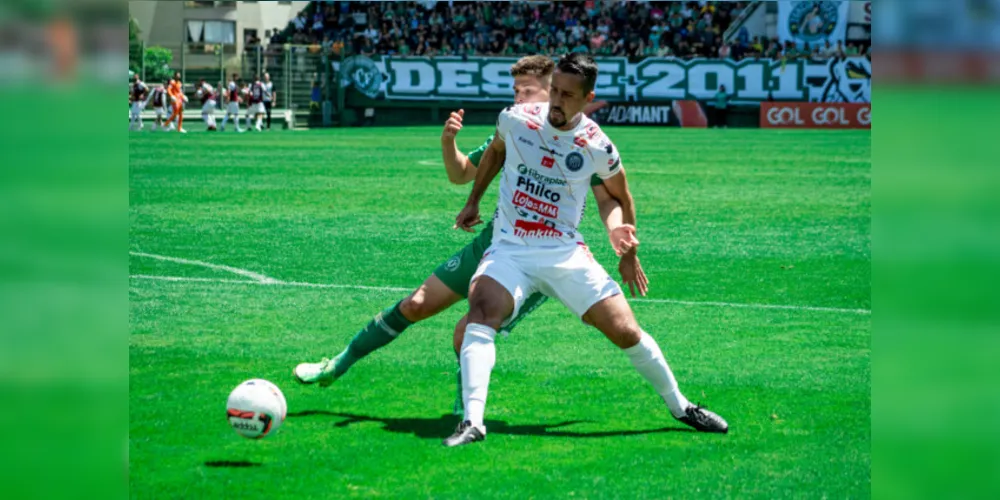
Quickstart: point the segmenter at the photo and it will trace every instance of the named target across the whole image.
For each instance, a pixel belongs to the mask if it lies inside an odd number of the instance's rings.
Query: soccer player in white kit
[[[245,131],[239,125],[239,106],[241,90],[239,83],[239,78],[237,74],[233,74],[231,79],[227,84],[225,97],[227,104],[226,113],[219,131],[224,131],[230,118],[232,116],[237,132],[241,132]]]
[[[130,90],[130,121],[129,130],[142,130],[143,126],[141,114],[147,102],[148,88],[144,82],[142,82],[139,75],[135,74],[133,77],[133,83]]]
[[[163,122],[168,96],[165,87],[166,81],[163,86],[154,87],[146,100],[145,107],[152,105],[155,113],[155,120],[151,130],[155,131],[162,128],[166,130]]]
[[[591,175],[601,177],[609,194],[621,204],[624,224],[635,226],[635,210],[617,150],[598,125],[581,113],[593,99],[598,67],[591,56],[575,52],[561,58],[553,75],[548,104],[523,104],[510,107],[500,114],[494,141],[489,145],[494,154],[505,155],[492,245],[484,255],[470,284],[468,323],[460,353],[465,419],[443,444],[450,447],[485,440],[484,414],[490,376],[495,362],[495,333],[510,318],[515,317],[525,298],[538,291],[561,301],[585,322],[597,328],[626,354],[637,371],[654,387],[676,419],[700,431],[726,433],[729,425],[719,416],[699,406],[693,405],[684,397],[656,341],[639,326],[616,281],[593,259],[578,230]],[[466,229],[479,223],[479,202],[501,167],[479,168],[471,195],[456,221],[456,226]],[[559,182],[542,182],[524,173],[536,169]]]
[[[249,107],[248,111],[247,128],[250,129],[250,119],[251,113],[255,118],[256,122],[252,129],[259,132],[262,131],[262,120],[265,113],[265,109],[263,101],[264,97],[264,86],[260,80],[258,75],[249,87],[248,95]]]
[[[196,92],[196,96],[202,101],[202,117],[207,126],[207,131],[217,131],[215,115],[215,111],[217,107],[217,98],[215,89],[208,83],[204,79],[200,80]]]

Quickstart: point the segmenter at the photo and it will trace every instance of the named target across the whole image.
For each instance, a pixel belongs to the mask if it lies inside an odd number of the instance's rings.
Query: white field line
[[[275,284],[280,283],[280,281],[262,274],[243,269],[200,261],[140,252],[130,250],[129,254],[134,256],[150,258],[158,260],[207,268],[215,270],[225,271],[231,273],[249,278],[261,284]]]
[[[177,282],[192,282],[282,286],[321,289],[349,289],[394,292],[409,292],[411,288],[398,287],[311,283],[305,282],[287,282],[242,269],[219,265],[206,262],[130,251],[132,255],[225,271],[252,279],[250,280],[150,275],[130,275],[129,279]],[[668,304],[686,306],[702,306],[709,307],[806,311],[870,315],[871,311],[867,309],[856,309],[794,305],[736,303],[716,301],[690,301],[670,299],[660,299],[630,298],[628,302],[637,303]]]

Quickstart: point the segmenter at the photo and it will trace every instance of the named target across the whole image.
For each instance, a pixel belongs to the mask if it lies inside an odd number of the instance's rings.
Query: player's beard
[[[553,108],[549,110],[548,120],[551,125],[557,128],[565,126],[567,123],[567,119],[564,111],[560,108]],[[558,110],[558,116],[556,113]]]

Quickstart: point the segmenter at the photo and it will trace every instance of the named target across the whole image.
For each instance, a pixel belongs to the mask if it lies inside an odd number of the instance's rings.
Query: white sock
[[[465,409],[465,419],[480,428],[484,428],[484,414],[491,372],[495,363],[495,349],[494,338],[496,334],[495,330],[485,325],[469,323],[466,328],[460,355],[460,364],[462,375],[462,390]]]
[[[261,128],[262,119],[259,116],[256,121],[256,128],[259,129]]]
[[[637,345],[624,350],[635,368],[654,388],[663,399],[674,417],[681,417],[685,415],[685,410],[690,404],[680,391],[677,382],[668,365],[660,348],[653,338],[643,331],[640,341]]]
[[[230,114],[227,113],[224,117],[221,127],[223,130],[227,124],[229,120]]]

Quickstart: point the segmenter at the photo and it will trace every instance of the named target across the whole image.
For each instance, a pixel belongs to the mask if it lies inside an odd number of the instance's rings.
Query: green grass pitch
[[[129,141],[130,494],[136,498],[368,498],[471,498],[866,497],[870,495],[871,279],[871,132],[841,132],[608,128],[621,153],[638,209],[640,257],[652,284],[648,301],[632,301],[639,323],[659,341],[687,396],[722,414],[731,424],[730,435],[697,435],[672,419],[664,405],[611,343],[552,300],[499,343],[487,410],[488,440],[477,445],[445,450],[439,441],[453,430],[454,358],[449,337],[466,303],[407,330],[399,340],[361,362],[329,389],[296,385],[290,374],[295,363],[335,354],[377,312],[406,294],[386,287],[413,288],[472,236],[450,228],[471,187],[449,185],[440,162],[439,127],[257,133],[130,134]],[[258,442],[236,436],[223,416],[226,396],[241,380],[266,377],[284,389],[290,415],[276,434]],[[591,198],[583,228],[596,258],[617,278],[616,263]],[[458,143],[471,150],[491,131],[488,127],[465,127]],[[297,285],[255,285],[247,271]],[[200,261],[231,269],[158,259],[140,253]],[[493,212],[495,184],[482,212]],[[366,286],[371,288],[316,287],[305,284]]]

